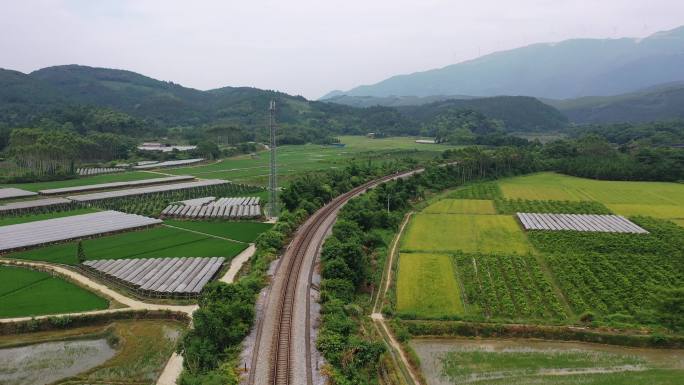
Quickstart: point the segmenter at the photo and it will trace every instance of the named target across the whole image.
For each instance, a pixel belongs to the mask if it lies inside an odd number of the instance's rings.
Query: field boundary
[[[399,326],[404,327],[413,337],[446,338],[454,337],[521,338],[527,338],[549,340],[586,342],[621,346],[678,349],[684,348],[684,335],[666,335],[638,334],[567,325],[563,326],[551,326],[528,324],[516,324],[484,323],[460,321],[408,320],[397,320]]]

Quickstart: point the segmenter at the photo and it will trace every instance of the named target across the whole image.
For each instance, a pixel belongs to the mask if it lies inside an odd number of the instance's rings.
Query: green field
[[[677,360],[681,358],[681,352],[669,353],[643,349],[606,348],[590,345],[517,341],[502,341],[486,340],[481,342],[456,342],[450,349],[436,353],[436,357],[430,358],[422,366],[433,365],[438,366],[437,370],[430,368],[428,374],[441,369],[442,374],[449,383],[456,384],[473,382],[484,385],[497,384],[561,384],[588,384],[617,385],[622,384],[659,385],[680,384],[684,371]]]
[[[1,185],[0,187],[14,187],[30,191],[36,191],[47,189],[62,188],[89,185],[105,183],[130,181],[166,177],[165,175],[141,171],[129,171],[123,172],[83,177],[59,181],[29,183],[9,184]]]
[[[626,216],[632,216],[645,215],[660,218],[684,219],[684,205],[661,205],[639,204],[608,204],[607,207],[616,213]]]
[[[399,261],[399,268],[397,278],[397,313],[416,315],[428,318],[437,318],[458,315],[463,313],[463,305],[460,299],[460,291],[456,281],[450,257],[446,255],[411,253],[401,253]]]
[[[97,210],[89,208],[81,208],[73,210],[45,213],[22,216],[0,218],[0,226],[10,225],[37,221],[64,217],[76,215],[86,214],[96,212]]]
[[[215,221],[193,221],[171,220],[165,220],[164,223],[173,226],[218,236],[244,242],[253,242],[259,234],[271,228],[273,224],[256,222],[237,222]]]
[[[513,253],[524,254],[533,252],[533,249],[520,227],[512,216],[504,215],[491,215],[417,214],[413,218],[402,240],[402,251],[409,251],[442,253],[454,251],[481,253],[499,253],[508,254]]]
[[[426,214],[496,214],[496,210],[493,201],[489,200],[449,199],[443,199],[432,204],[420,212]]]
[[[434,156],[445,149],[454,147],[442,145],[422,145],[415,143],[415,138],[402,137],[400,138],[370,139],[360,136],[340,136],[341,142],[346,144],[345,148],[310,144],[304,145],[289,145],[278,147],[277,154],[278,172],[281,182],[296,174],[308,171],[328,169],[342,167],[349,159],[369,157],[383,159],[382,152],[407,151],[415,150]],[[267,182],[269,170],[269,152],[263,150],[254,156],[244,155],[220,160],[220,161],[201,166],[165,169],[164,172],[178,175],[187,174],[194,175],[201,178],[213,178],[226,179],[238,183],[263,184]]]
[[[505,198],[513,199],[546,200],[596,201],[608,205],[614,204],[623,205],[641,205],[645,206],[639,214],[648,215],[648,206],[684,206],[684,184],[661,182],[600,181],[563,175],[554,173],[539,173],[500,180],[499,185]]]
[[[169,227],[155,227],[155,228],[84,240],[83,245],[87,260],[174,257],[213,257],[220,256],[229,259],[240,253],[247,245]],[[68,243],[55,245],[13,253],[7,256],[12,258],[45,261],[54,263],[77,264],[76,254],[77,242]]]
[[[5,318],[76,312],[103,309],[108,308],[108,301],[76,285],[47,273],[16,267],[0,266],[0,317]]]

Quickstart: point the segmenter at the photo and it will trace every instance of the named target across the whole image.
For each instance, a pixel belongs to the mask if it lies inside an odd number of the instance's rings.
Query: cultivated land
[[[27,345],[36,348],[33,356],[26,360],[27,366],[7,368],[0,366],[0,377],[4,374],[16,375],[18,370],[27,381],[19,383],[31,383],[30,379],[37,380],[34,373],[41,372],[51,380],[69,384],[97,383],[102,384],[153,384],[163,368],[168,358],[175,348],[176,343],[184,328],[182,324],[173,321],[155,320],[138,320],[134,321],[117,321],[109,325],[82,327],[73,329],[5,336],[0,336],[0,346],[24,345],[66,340],[76,342],[100,339],[106,336],[108,341],[116,341],[113,347],[116,351],[115,355],[101,364],[67,379],[60,373],[73,365],[73,359],[86,360],[90,358],[81,355],[78,347],[65,351],[48,351],[41,353],[40,345]]]
[[[86,214],[95,212],[99,210],[88,208],[78,208],[80,209],[35,214],[0,218],[0,226],[10,225],[23,223],[27,223],[37,221],[65,217],[69,216]]]
[[[460,296],[460,291],[456,281],[450,257],[445,255],[414,253],[402,253],[399,262],[397,300],[397,311],[402,314],[409,315],[419,315],[430,318],[435,318],[459,315],[463,313],[463,306]]]
[[[84,240],[83,245],[87,260],[169,257],[210,257],[221,256],[229,260],[247,247],[247,245],[218,238],[210,235],[200,234],[180,229],[162,226],[149,229]],[[67,264],[76,264],[77,241],[8,254],[7,257]]]
[[[447,385],[469,383],[492,385],[560,384],[623,385],[670,385],[679,384],[684,373],[684,352],[668,350],[623,348],[592,344],[519,340],[465,340],[461,339],[445,340],[416,339],[410,343],[421,359],[421,367],[429,385]]]
[[[361,136],[341,136],[339,140],[347,146],[341,147],[314,145],[289,145],[278,147],[277,158],[280,182],[287,180],[291,175],[308,171],[342,167],[347,160],[354,158],[365,158],[384,159],[383,153],[390,153],[400,151],[419,151],[433,156],[444,150],[454,146],[438,145],[428,145],[415,143],[416,138],[403,137],[397,138],[370,139]],[[266,150],[258,153],[253,157],[246,155],[225,159],[204,165],[169,169],[162,172],[177,175],[193,175],[200,178],[225,179],[235,182],[262,185],[268,184],[269,160],[269,154]]]
[[[462,311],[457,315],[474,320],[537,323],[578,323],[581,314],[591,312],[599,323],[659,327],[667,326],[654,309],[662,290],[681,287],[684,283],[684,232],[682,219],[658,219],[665,215],[676,217],[684,200],[684,186],[673,183],[595,181],[549,173],[542,173],[466,186],[442,195],[447,198],[432,204],[414,217],[402,239],[400,265],[417,262],[408,260],[410,252],[447,255],[453,264],[453,271],[460,294],[441,285],[418,284],[400,276],[397,281],[397,313],[401,315],[408,307],[418,319],[440,317],[428,308],[406,306],[405,292],[427,304],[443,301],[446,295],[463,302]],[[630,216],[635,224],[647,230],[649,234],[604,233],[532,230],[525,232],[512,214],[518,211],[537,212],[610,214],[625,206],[640,208],[631,213],[648,213],[652,216]],[[427,263],[415,267],[416,271],[433,268],[431,272],[419,272],[426,277],[442,277],[445,267]],[[496,214],[492,214],[488,199],[493,199]]]
[[[524,254],[533,252],[533,248],[527,240],[524,233],[511,215],[430,214],[416,214],[412,220],[403,240],[401,250],[405,251],[428,252],[454,252],[515,253]]]
[[[259,234],[271,228],[273,224],[256,222],[239,222],[217,221],[192,221],[170,220],[165,220],[164,223],[173,226],[222,237],[244,242],[253,242]]]
[[[11,184],[2,185],[1,187],[14,187],[36,192],[40,190],[71,187],[107,183],[159,178],[168,176],[155,173],[139,171],[132,171],[128,172],[123,172],[90,176],[58,181],[42,182],[29,183]]]
[[[574,177],[551,173],[539,173],[530,175],[506,179],[498,183],[505,198],[514,199],[518,198],[532,200],[548,200],[595,201],[605,204],[616,213],[629,216],[634,215],[645,215],[663,218],[684,218],[684,184],[661,182],[644,182],[600,181]]]
[[[0,265],[0,317],[6,318],[87,311],[92,310],[106,309],[109,305],[107,300],[61,278],[55,277],[48,273],[22,268]]]
[[[432,204],[423,210],[422,211],[423,214],[496,214],[496,210],[493,201],[489,200],[478,200],[456,199],[443,199]]]

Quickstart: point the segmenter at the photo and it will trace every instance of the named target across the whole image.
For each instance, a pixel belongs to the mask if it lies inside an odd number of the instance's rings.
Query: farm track
[[[348,192],[337,197],[320,209],[302,225],[282,257],[270,291],[264,318],[258,322],[256,346],[253,353],[250,373],[248,379],[248,384],[267,384],[278,385],[301,384],[312,385],[311,350],[311,342],[309,335],[310,316],[308,303],[310,291],[311,270],[316,259],[313,254],[317,254],[341,207],[354,197],[384,182],[394,179],[408,177],[423,170],[422,169],[390,175],[367,183],[357,187]],[[298,307],[305,307],[305,311],[299,312]],[[303,314],[305,317],[304,322],[299,322]],[[302,282],[302,274],[306,282]]]

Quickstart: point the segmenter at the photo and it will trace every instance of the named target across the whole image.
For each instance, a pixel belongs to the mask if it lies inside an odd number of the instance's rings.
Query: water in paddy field
[[[518,339],[467,339],[463,338],[437,339],[427,339],[416,338],[409,343],[420,359],[421,369],[428,385],[446,385],[469,384],[479,385],[500,384],[550,384],[583,383],[593,384],[592,378],[596,376],[624,375],[629,376],[636,375],[647,376],[655,369],[673,370],[676,376],[684,376],[684,350],[635,348],[576,342],[549,341]],[[660,383],[655,376],[653,384]],[[577,382],[581,376],[583,381]]]
[[[19,347],[0,349],[0,384],[7,385],[45,385],[78,374],[102,364],[111,358],[116,354],[116,350],[110,347],[106,339],[51,342],[42,343]]]

